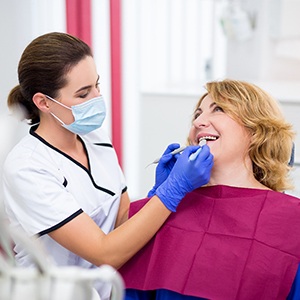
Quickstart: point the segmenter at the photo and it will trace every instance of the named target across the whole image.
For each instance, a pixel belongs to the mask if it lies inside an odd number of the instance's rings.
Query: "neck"
[[[36,133],[53,146],[64,152],[68,153],[69,151],[73,151],[79,146],[81,146],[81,143],[77,137],[77,135],[69,131],[63,127],[57,122],[47,122],[47,124],[41,120],[41,121],[37,129],[36,128]]]
[[[216,162],[211,173],[211,177],[208,185],[226,185],[230,186],[250,188],[267,189],[267,187],[263,185],[258,181],[255,178],[253,173],[252,164],[248,163],[240,163],[236,165],[228,164],[227,166],[223,164],[220,168]]]

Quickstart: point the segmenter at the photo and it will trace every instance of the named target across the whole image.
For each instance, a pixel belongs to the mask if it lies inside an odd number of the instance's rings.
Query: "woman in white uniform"
[[[128,208],[130,203],[124,178],[115,153],[110,141],[101,128],[105,115],[105,104],[99,88],[99,78],[90,47],[79,39],[64,33],[48,33],[33,40],[25,49],[20,60],[18,68],[19,85],[12,89],[8,97],[8,107],[13,108],[21,108],[31,127],[28,135],[23,138],[8,155],[3,168],[4,202],[11,227],[25,231],[30,236],[37,236],[57,265],[74,265],[90,268],[108,264],[118,269],[149,241],[188,192],[203,185],[208,182],[213,161],[209,148],[205,145],[195,160],[188,159],[190,155],[199,149],[199,146],[190,146],[180,155],[173,156],[169,153],[178,146],[174,144],[168,147],[156,170],[156,183],[153,190],[155,195],[139,213],[127,221]],[[15,249],[17,262],[24,267],[32,264],[24,248],[16,241]],[[110,289],[106,286],[97,288],[102,299],[109,299]]]

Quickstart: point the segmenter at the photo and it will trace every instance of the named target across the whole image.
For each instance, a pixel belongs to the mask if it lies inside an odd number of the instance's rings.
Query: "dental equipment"
[[[187,146],[182,146],[176,149],[171,152],[169,153],[173,155],[174,155],[183,151]],[[161,158],[161,157],[158,158],[153,161],[153,162],[148,165],[148,166],[152,164],[157,164]]]
[[[105,264],[93,269],[88,269],[78,266],[57,266],[45,250],[36,237],[28,237],[25,232],[10,227],[7,223],[0,205],[0,250],[0,289],[0,300],[21,300],[25,299],[36,300],[59,300],[63,298],[65,300],[101,300],[99,295],[94,287],[94,283],[98,282],[111,285],[112,289],[110,300],[123,300],[125,288],[123,279],[118,271],[112,267]],[[33,267],[22,267],[16,265],[14,256],[11,257],[12,250],[8,249],[8,245],[13,245],[14,241],[18,241],[23,245],[26,252],[30,254],[32,259]]]
[[[191,160],[195,160],[195,159],[198,155],[200,152],[202,148],[202,146],[206,144],[206,139],[202,139],[201,141],[200,139],[199,145],[200,147],[195,153],[191,154],[189,159]],[[187,146],[185,145],[176,149],[171,152],[169,153],[173,155],[174,155],[183,151]],[[158,158],[153,161],[153,162],[146,166],[147,167],[151,165],[152,164],[157,164],[161,158],[161,157]]]
[[[206,139],[202,139],[201,141],[200,139],[199,145],[200,147],[197,151],[193,153],[189,156],[189,160],[192,161],[196,159],[198,155],[201,151],[202,150],[202,146],[203,146],[207,143]]]

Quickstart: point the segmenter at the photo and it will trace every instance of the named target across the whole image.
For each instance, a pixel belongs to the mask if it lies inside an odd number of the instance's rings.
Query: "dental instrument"
[[[190,155],[189,158],[190,161],[194,161],[197,157],[200,152],[201,152],[202,148],[202,146],[203,146],[207,143],[206,139],[201,139],[203,140],[200,140],[199,144],[200,148],[195,152]]]
[[[202,139],[201,141],[200,139],[199,145],[201,148],[198,149],[195,153],[191,154],[189,160],[195,160],[198,155],[203,147],[202,146],[206,144],[206,139]],[[185,145],[176,149],[171,152],[169,153],[173,155],[174,155],[183,151],[187,146]],[[146,166],[147,167],[151,165],[152,164],[157,164],[161,158],[161,157],[158,158],[153,161],[153,162]]]
[[[183,151],[187,146],[185,145],[183,146],[182,146],[176,149],[171,152],[169,153],[173,155],[174,155]],[[161,158],[161,157],[158,158],[153,161],[153,162],[148,165],[148,166],[152,164],[157,164]]]

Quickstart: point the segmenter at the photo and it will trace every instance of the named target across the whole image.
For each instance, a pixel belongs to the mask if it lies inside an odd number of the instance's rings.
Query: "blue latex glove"
[[[182,199],[187,193],[208,183],[213,163],[213,157],[208,146],[204,145],[198,155],[191,160],[189,159],[190,155],[198,150],[199,146],[188,146],[177,159],[177,160],[167,179],[156,189],[156,194],[168,209],[175,212],[178,205]]]
[[[156,168],[155,184],[153,188],[149,191],[148,196],[149,197],[150,197],[154,196],[157,188],[166,180],[170,173],[177,159],[180,154],[179,153],[174,155],[170,154],[172,151],[180,147],[179,143],[174,143],[169,145],[163,154]]]

